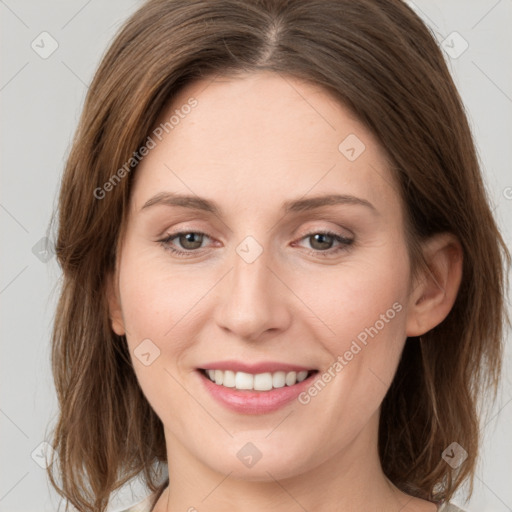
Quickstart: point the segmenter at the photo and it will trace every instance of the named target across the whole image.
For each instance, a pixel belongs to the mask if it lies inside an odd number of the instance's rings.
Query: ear
[[[124,321],[118,292],[117,281],[112,273],[108,273],[106,281],[106,292],[109,311],[109,316],[112,328],[115,333],[120,336],[124,335],[126,331],[125,330]]]
[[[460,243],[456,237],[449,233],[442,233],[433,236],[423,244],[423,253],[429,268],[421,272],[411,293],[408,303],[408,313],[406,331],[407,336],[419,336],[427,332],[442,322],[449,313],[455,301],[459,288],[462,276],[463,252]]]

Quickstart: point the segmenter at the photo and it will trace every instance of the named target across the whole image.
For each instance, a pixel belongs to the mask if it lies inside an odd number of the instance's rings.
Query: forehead
[[[133,199],[139,208],[148,195],[166,190],[210,196],[229,196],[240,206],[256,200],[260,206],[271,205],[273,200],[282,201],[284,196],[292,198],[312,192],[316,194],[332,192],[358,194],[375,203],[397,202],[397,195],[385,152],[373,135],[350,110],[321,87],[286,75],[267,72],[232,77],[216,77],[193,82],[180,91],[161,114],[156,127],[160,127],[161,141],[154,137],[156,145],[137,167]]]

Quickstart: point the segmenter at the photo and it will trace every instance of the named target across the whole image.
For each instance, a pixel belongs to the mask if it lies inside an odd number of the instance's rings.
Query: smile
[[[255,374],[239,371],[235,372],[230,370],[210,369],[203,369],[204,375],[217,385],[240,390],[269,391],[287,386],[292,386],[303,381],[311,375],[315,370],[309,371],[305,370],[297,372],[293,371],[286,372],[284,371],[268,372]]]
[[[196,375],[198,375],[203,388],[210,397],[221,406],[236,413],[246,415],[259,415],[274,412],[294,402],[302,391],[308,388],[319,374],[318,369],[307,369],[307,367],[287,364],[282,362],[270,362],[251,364],[240,361],[219,361],[206,364],[202,367],[197,368]]]

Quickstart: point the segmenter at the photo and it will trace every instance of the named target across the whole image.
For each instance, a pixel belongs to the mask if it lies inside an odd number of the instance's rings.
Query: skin
[[[126,334],[137,378],[147,399],[164,424],[170,481],[154,511],[295,511],[303,509],[317,512],[374,510],[434,512],[436,505],[401,493],[382,473],[377,447],[380,406],[393,377],[407,336],[420,336],[442,321],[451,309],[460,283],[462,255],[457,239],[443,233],[423,245],[431,269],[413,281],[404,233],[402,204],[380,144],[352,113],[320,88],[288,76],[265,72],[198,81],[184,88],[162,116],[165,121],[192,96],[199,104],[146,156],[137,169],[125,233],[120,248],[115,276],[110,276],[108,292],[112,327],[117,334]],[[348,350],[358,334],[374,324],[397,302],[403,307],[306,406],[295,401],[270,414],[244,415],[222,407],[204,389],[195,369],[211,360],[234,359],[255,362],[272,360],[325,369]],[[284,201],[335,193],[352,195],[370,202],[376,210],[358,204],[336,204],[309,211],[282,213]],[[217,203],[220,214],[161,204],[140,210],[151,197],[163,191],[197,195]],[[178,231],[208,234],[194,245],[177,236],[168,245],[195,253],[187,258],[173,254],[158,241]],[[337,147],[351,133],[365,144],[365,150],[351,163]],[[264,251],[250,264],[236,252],[237,246],[250,234]],[[148,367],[133,354],[143,339],[150,339],[161,353]],[[236,453],[249,441],[263,454],[250,469],[240,462]],[[346,247],[331,237],[318,242],[313,234],[327,230],[355,241]]]

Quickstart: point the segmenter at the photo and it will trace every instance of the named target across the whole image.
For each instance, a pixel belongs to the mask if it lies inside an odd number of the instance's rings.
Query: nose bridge
[[[269,268],[272,258],[269,250],[265,248],[253,237],[246,237],[237,247],[232,259],[232,270],[227,277],[217,314],[217,323],[222,327],[241,337],[248,339],[255,339],[267,330],[284,328],[289,319],[285,301],[282,295],[283,291],[278,289],[282,285]]]

